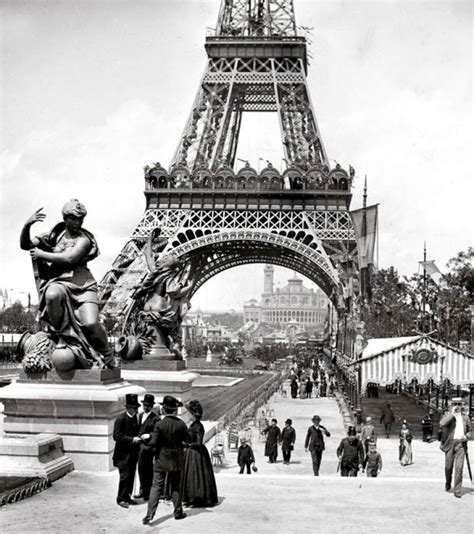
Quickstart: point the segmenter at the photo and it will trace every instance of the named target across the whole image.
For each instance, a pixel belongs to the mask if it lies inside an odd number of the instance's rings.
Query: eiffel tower
[[[148,273],[145,251],[148,240],[165,254],[172,254],[187,261],[194,276],[193,293],[213,276],[229,268],[250,263],[270,263],[296,270],[317,284],[335,304],[340,304],[344,283],[340,259],[356,255],[356,244],[349,211],[354,170],[349,166],[349,173],[338,165],[330,167],[312,105],[306,77],[308,65],[306,38],[298,35],[292,0],[222,0],[214,36],[206,36],[205,45],[208,61],[189,116],[168,170],[158,163],[145,167],[145,213],[100,285],[101,309],[124,323],[136,304],[133,295]],[[270,164],[259,173],[248,164],[234,171],[238,141],[243,112],[274,112],[278,115],[286,167],[282,173]]]

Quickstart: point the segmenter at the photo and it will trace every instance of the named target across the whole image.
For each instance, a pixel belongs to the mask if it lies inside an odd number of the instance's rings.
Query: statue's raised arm
[[[97,283],[88,268],[88,262],[96,258],[100,252],[95,238],[92,233],[82,227],[87,212],[85,206],[75,198],[64,205],[62,210],[63,222],[58,223],[50,232],[34,238],[30,238],[30,227],[36,222],[43,221],[45,217],[40,208],[26,222],[21,232],[20,241],[21,248],[29,251],[33,262],[39,297],[40,319],[47,323],[51,339],[58,344],[51,358],[59,371],[74,368],[87,368],[94,364],[100,366],[113,367],[115,363],[112,351],[109,346],[105,329],[99,322],[99,305]]]

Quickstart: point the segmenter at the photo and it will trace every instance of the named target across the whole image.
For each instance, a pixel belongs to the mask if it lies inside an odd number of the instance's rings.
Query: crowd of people
[[[217,489],[212,465],[209,453],[204,443],[204,428],[201,422],[203,411],[199,401],[192,401],[185,406],[191,415],[192,421],[189,427],[177,416],[178,408],[184,405],[174,397],[169,395],[164,396],[161,409],[156,406],[154,396],[149,394],[145,395],[142,402],[143,410],[138,414],[139,403],[137,395],[127,393],[125,401],[125,411],[115,420],[113,436],[115,443],[113,458],[114,466],[119,469],[119,482],[117,498],[117,504],[124,508],[138,504],[138,499],[148,503],[147,512],[142,524],[149,524],[153,519],[160,499],[171,498],[174,509],[174,517],[178,520],[187,517],[182,506],[209,507],[218,503]],[[133,496],[134,483],[137,467],[140,484],[139,492]]]
[[[316,360],[311,367],[304,368],[304,366],[294,363],[290,370],[290,392],[293,399],[298,398],[305,399],[307,398],[333,396],[337,387],[337,383],[334,375],[327,369],[326,369]]]
[[[175,519],[182,519],[186,517],[183,506],[208,507],[218,503],[217,488],[210,455],[204,443],[204,428],[201,422],[203,414],[201,404],[197,401],[191,401],[185,406],[191,415],[192,421],[189,427],[176,415],[182,403],[172,396],[164,396],[160,409],[155,403],[154,395],[146,394],[142,402],[142,411],[138,414],[139,403],[137,395],[126,395],[125,411],[116,419],[113,436],[116,444],[113,457],[113,461],[120,474],[117,498],[117,505],[127,508],[141,500],[148,503],[147,511],[142,524],[149,524],[154,518],[160,499],[172,499]],[[336,451],[338,462],[337,471],[344,477],[357,477],[359,472],[366,473],[366,477],[378,477],[383,467],[382,457],[377,448],[377,433],[371,417],[367,417],[360,426],[349,426]],[[461,398],[455,398],[449,411],[441,418],[439,437],[441,450],[445,453],[445,490],[450,491],[453,487],[455,497],[461,496],[463,466],[467,452],[467,441],[470,437],[471,425]],[[290,465],[297,436],[291,419],[286,419],[283,429],[279,428],[277,419],[273,417],[261,432],[265,440],[264,454],[270,463],[276,463],[280,447],[283,457],[283,465]],[[322,417],[314,414],[307,430],[303,448],[311,455],[313,474],[319,476],[325,445],[325,439],[331,437],[331,432],[321,423]],[[258,472],[255,456],[248,438],[241,436],[237,459],[240,474]],[[413,464],[412,431],[404,419],[399,432],[399,461],[402,466]],[[380,417],[388,439],[395,419],[391,406],[387,403]],[[139,490],[132,498],[136,471],[140,482]]]

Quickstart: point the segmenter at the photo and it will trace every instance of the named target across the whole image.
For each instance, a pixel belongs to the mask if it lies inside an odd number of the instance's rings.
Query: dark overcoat
[[[267,435],[265,446],[265,456],[277,455],[277,448],[281,433],[279,426],[269,426],[263,430],[263,433]]]
[[[253,452],[251,448],[248,444],[244,444],[246,445],[240,445],[239,449],[238,450],[238,455],[237,462],[239,466],[250,464],[255,462],[255,460]]]
[[[281,434],[281,441],[282,451],[286,452],[288,451],[292,451],[296,438],[296,433],[294,428],[290,426],[288,427],[285,426]]]
[[[139,444],[133,444],[133,438],[138,436],[138,420],[137,416],[131,417],[125,412],[118,416],[114,424],[113,438],[115,442],[115,446],[113,456],[113,465],[119,468],[124,467],[132,459],[137,457],[139,449]]]
[[[155,448],[155,468],[159,471],[167,472],[174,471],[181,471],[184,466],[184,447],[192,441],[185,423],[175,415],[167,415],[155,424],[150,442],[150,446]]]
[[[325,427],[321,425],[317,429],[313,424],[308,428],[307,435],[305,441],[305,449],[320,451],[323,451],[325,448],[324,437],[323,432],[329,438],[331,434]]]

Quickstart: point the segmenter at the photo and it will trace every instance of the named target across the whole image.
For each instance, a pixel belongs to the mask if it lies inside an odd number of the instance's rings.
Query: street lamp
[[[355,368],[354,366],[355,371],[356,387],[356,408],[360,409],[361,407],[361,367],[360,363],[356,363]]]
[[[406,390],[407,388],[407,379],[406,364],[407,354],[403,354],[401,355],[402,359],[402,386],[403,390]]]
[[[437,395],[437,408],[439,408],[439,389],[441,386],[442,390],[441,408],[443,408],[444,404],[444,379],[443,375],[444,365],[445,355],[440,353],[439,358],[440,366],[439,381]]]

